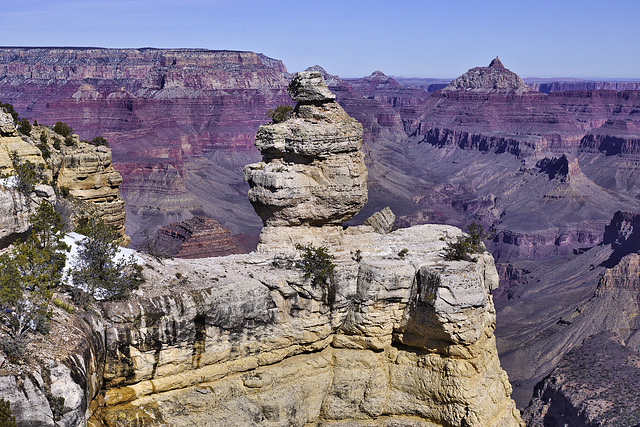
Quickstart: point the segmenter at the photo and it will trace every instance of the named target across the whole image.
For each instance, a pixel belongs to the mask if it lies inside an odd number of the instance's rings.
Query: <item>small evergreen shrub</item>
[[[54,137],[53,140],[53,148],[57,150],[60,150],[61,148],[61,142],[60,138],[56,137]]]
[[[280,105],[272,110],[268,110],[268,114],[271,119],[271,123],[275,124],[283,122],[287,120],[291,115],[293,108],[289,105]]]
[[[30,136],[32,128],[30,124],[27,119],[23,119],[18,122],[18,129],[21,133],[25,135]]]
[[[312,279],[311,281],[314,286],[327,284],[329,282],[334,279],[335,267],[333,260],[335,257],[327,252],[327,248],[323,247],[315,247],[311,244],[307,245],[296,244],[296,249],[302,252],[302,257],[301,266],[304,273],[304,280]]]
[[[35,145],[41,151],[43,159],[46,160],[50,158],[51,154],[47,142],[43,143],[42,142]]]
[[[0,399],[0,427],[17,427],[16,419],[12,414],[10,406],[10,402],[4,399]]]
[[[445,254],[444,258],[447,260],[463,260],[472,262],[476,262],[478,258],[474,258],[470,255],[484,251],[484,247],[482,245],[483,240],[487,239],[490,235],[484,232],[483,227],[474,222],[469,227],[468,236],[458,236],[455,242],[450,242],[445,249]]]
[[[297,244],[296,249],[302,252],[302,257],[300,266],[304,274],[304,280],[311,280],[312,286],[316,287],[321,286],[324,293],[324,301],[329,304],[333,304],[335,300],[336,294],[334,281],[335,275],[335,265],[332,261],[336,258],[328,252],[326,247],[316,247],[312,245],[303,245]]]
[[[17,363],[21,362],[24,358],[26,349],[26,343],[22,337],[15,338],[11,337],[5,337],[0,340],[0,348],[12,363]]]
[[[103,146],[107,147],[109,146],[108,142],[105,138],[101,136],[97,136],[90,142],[95,146]]]
[[[96,218],[90,218],[82,223],[77,231],[87,237],[78,244],[78,251],[77,268],[72,271],[72,277],[75,286],[82,286],[95,296],[110,301],[127,298],[132,290],[138,289],[139,285],[145,281],[141,267],[137,265],[133,256],[127,259],[115,260],[118,249],[117,239],[118,235],[114,229]]]
[[[46,396],[49,403],[50,408],[52,412],[54,421],[60,421],[64,413],[64,408],[65,398],[61,396],[56,397],[48,393]]]
[[[63,122],[59,121],[58,120],[53,127],[53,131],[60,135],[64,137],[68,137],[72,135],[73,131],[73,130],[70,126]]]

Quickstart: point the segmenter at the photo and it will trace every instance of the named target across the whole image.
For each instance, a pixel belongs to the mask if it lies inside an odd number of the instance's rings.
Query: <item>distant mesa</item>
[[[461,76],[456,79],[442,90],[446,92],[453,91],[469,91],[481,93],[514,93],[519,95],[523,93],[531,90],[521,78],[516,74],[505,68],[498,56],[497,57],[491,61],[488,67],[476,67],[469,70]]]

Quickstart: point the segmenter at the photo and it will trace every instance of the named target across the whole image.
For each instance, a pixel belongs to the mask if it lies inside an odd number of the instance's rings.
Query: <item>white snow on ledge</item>
[[[65,266],[63,270],[63,277],[62,281],[68,285],[78,287],[86,292],[88,290],[81,286],[74,285],[70,272],[71,268],[76,268],[78,261],[78,248],[81,241],[86,238],[86,236],[75,232],[71,232],[64,235],[64,241],[70,248],[69,252],[67,252],[67,256]],[[145,264],[144,259],[139,256],[135,250],[127,248],[118,247],[117,253],[113,261],[118,261],[129,258],[132,254],[136,262],[141,265]],[[95,298],[100,300],[100,291],[96,290]]]

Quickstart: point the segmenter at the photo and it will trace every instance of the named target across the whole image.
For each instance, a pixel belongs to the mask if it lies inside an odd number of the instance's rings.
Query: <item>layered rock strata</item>
[[[119,187],[122,182],[122,176],[112,167],[112,154],[110,149],[101,146],[97,147],[81,142],[71,149],[66,147],[62,149],[60,163],[56,171],[55,182],[58,187],[66,188],[70,195],[83,202],[90,203],[95,210],[95,215],[107,224],[113,227],[123,239],[123,243],[127,244],[130,240],[125,233],[125,204],[119,194]]]
[[[637,385],[640,381],[640,353],[624,345],[621,338],[610,332],[603,332],[592,337],[565,355],[553,372],[536,386],[532,401],[523,414],[528,426],[537,427],[561,425],[578,426],[636,426],[640,424],[640,399],[637,392]]]
[[[124,178],[120,191],[127,204],[127,231],[132,237],[134,246],[144,243],[143,232],[154,235],[158,226],[191,218],[194,214],[204,214],[217,220],[234,234],[251,232],[256,235],[260,232],[260,223],[246,198],[246,187],[241,176],[243,165],[259,160],[259,154],[253,144],[257,127],[268,120],[267,110],[290,100],[285,91],[290,77],[281,61],[253,52],[193,49],[11,48],[0,48],[0,101],[12,103],[22,117],[50,125],[59,120],[69,124],[84,139],[90,140],[99,135],[109,139],[116,168]]]
[[[262,162],[245,166],[244,177],[250,186],[249,199],[266,227],[310,225],[319,226],[327,224],[338,225],[357,214],[367,201],[367,172],[362,151],[362,125],[348,115],[335,100],[335,96],[328,90],[321,73],[310,71],[296,74],[289,86],[289,94],[297,104],[291,116],[283,122],[264,125],[257,129],[256,146],[264,156]]]
[[[119,194],[119,187],[122,182],[122,176],[112,167],[112,154],[109,148],[102,146],[95,146],[78,140],[77,135],[72,138],[72,145],[60,144],[62,137],[45,126],[34,126],[31,131],[31,135],[22,135],[13,127],[5,126],[0,137],[0,172],[10,175],[14,172],[12,156],[16,156],[18,163],[30,162],[35,165],[39,179],[43,184],[36,185],[35,192],[27,199],[12,188],[12,178],[7,179],[2,186],[0,207],[5,213],[0,220],[0,239],[19,234],[28,229],[28,218],[31,212],[43,198],[55,204],[56,198],[53,187],[57,187],[63,193],[67,193],[84,206],[82,215],[92,214],[115,229],[121,237],[121,243],[127,245],[130,239],[125,232],[125,205]],[[4,123],[11,119],[10,115],[0,111],[0,119]],[[41,135],[45,136],[47,142],[36,141]],[[70,208],[76,214],[80,214],[78,207]],[[55,147],[53,142],[56,137],[59,140]]]
[[[168,255],[188,259],[228,255],[240,252],[228,230],[223,227],[216,221],[210,218],[196,216],[189,220],[180,222],[172,223],[167,226],[161,227],[158,231],[157,250]]]
[[[196,260],[174,260],[163,268],[154,263],[155,271],[141,291],[145,296],[129,301],[105,305],[107,356],[104,377],[105,385],[90,425],[133,425],[141,422],[151,425],[255,425],[302,426],[310,424],[432,426],[436,425],[505,426],[519,425],[519,414],[509,397],[510,387],[505,373],[500,369],[493,334],[495,318],[489,290],[497,285],[497,274],[490,254],[480,254],[477,263],[443,260],[442,249],[461,232],[453,227],[426,225],[382,235],[365,226],[346,230],[341,237],[341,244],[330,248],[337,269],[330,300],[327,287],[315,286],[283,257],[265,253]],[[182,272],[181,282],[172,278],[172,271]],[[353,260],[354,251],[360,251],[360,261]],[[396,254],[407,248],[402,258]]]
[[[127,301],[100,304],[102,324],[91,331],[102,335],[105,365],[76,373],[77,381],[48,374],[34,388],[43,396],[65,397],[65,426],[82,425],[88,407],[90,426],[177,425],[221,426],[230,425],[301,426],[310,425],[512,426],[522,425],[505,372],[500,368],[494,335],[495,315],[490,290],[497,286],[498,276],[490,253],[476,254],[476,262],[444,260],[444,247],[461,235],[460,230],[449,226],[428,225],[388,232],[394,215],[387,209],[368,225],[343,229],[338,223],[354,213],[331,214],[332,210],[365,203],[366,190],[360,182],[367,174],[358,163],[345,179],[327,180],[298,201],[302,205],[313,200],[320,216],[305,216],[301,225],[295,206],[269,210],[282,199],[253,196],[267,226],[258,253],[194,260],[169,260],[163,265],[148,257],[147,282]],[[331,110],[342,124],[350,122],[355,140],[336,138],[346,146],[357,145],[357,129],[334,104],[320,78],[313,74],[294,78],[295,94],[304,93],[315,103],[298,105],[297,111],[320,111],[315,120],[325,124]],[[293,252],[295,243],[326,246],[334,274],[318,281],[298,267],[303,261]],[[29,425],[54,425],[46,398],[39,400]],[[303,164],[289,161],[270,177],[274,182],[296,170],[305,178]],[[265,151],[265,165],[247,167],[250,182],[258,181],[271,153],[284,157],[283,150]],[[331,170],[319,163],[344,152],[322,152],[320,137],[316,156],[309,161],[322,171]],[[91,354],[102,354],[99,348],[77,358],[76,366],[91,366]],[[2,395],[15,406],[21,391],[4,391]],[[299,144],[308,158],[314,138],[304,138]],[[80,390],[94,399],[87,405],[71,391]],[[360,150],[350,150],[348,158],[363,159]],[[325,134],[341,134],[326,124]],[[56,358],[57,364],[68,359],[63,354]],[[329,197],[317,197],[323,187]],[[103,384],[96,395],[94,384]],[[297,152],[285,157],[298,159]]]

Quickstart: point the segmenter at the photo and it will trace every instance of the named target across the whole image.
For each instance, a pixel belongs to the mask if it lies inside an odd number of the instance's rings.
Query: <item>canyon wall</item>
[[[52,426],[57,412],[63,414],[58,424],[69,426],[189,425],[212,426],[228,425],[303,426],[311,424],[445,426],[522,426],[506,374],[500,367],[493,330],[495,326],[495,312],[490,291],[499,284],[492,256],[481,248],[472,261],[446,260],[445,247],[462,236],[460,229],[443,225],[424,225],[390,232],[394,215],[387,209],[366,225],[344,228],[340,224],[366,203],[366,169],[362,163],[362,128],[336,104],[317,71],[295,75],[289,88],[298,103],[292,116],[280,125],[263,125],[255,142],[263,154],[263,162],[247,166],[245,175],[251,183],[250,197],[265,224],[256,253],[190,260],[159,260],[146,255],[145,283],[127,300],[81,307],[76,315],[58,313],[54,334],[40,339],[23,370],[11,363],[0,379],[0,395],[16,409],[19,425]],[[261,197],[269,187],[298,194],[299,203],[280,209],[282,197]],[[312,206],[316,217],[300,217],[294,206]],[[282,143],[281,132],[293,131],[300,138]],[[338,219],[333,212],[343,206],[355,206]],[[62,411],[54,411],[56,399],[64,398]]]
[[[638,91],[588,90],[543,93],[523,90],[518,79],[494,62],[494,67],[479,67],[464,79],[467,85],[429,95],[424,90],[404,86],[378,71],[363,79],[340,79],[321,70],[342,109],[363,125],[363,148],[368,175],[368,202],[350,224],[357,224],[388,205],[397,216],[396,225],[405,226],[427,223],[444,223],[465,227],[473,220],[497,231],[487,245],[503,271],[529,271],[526,275],[511,274],[508,291],[497,296],[498,321],[496,334],[504,365],[513,378],[519,406],[527,405],[534,384],[547,375],[565,352],[585,338],[579,331],[567,338],[569,327],[559,320],[582,306],[592,296],[598,281],[591,277],[604,271],[600,264],[610,258],[596,247],[604,239],[604,229],[616,211],[639,211],[638,156],[640,96]],[[4,49],[0,93],[5,101],[13,102],[24,116],[46,123],[59,117],[73,125],[83,139],[102,133],[113,145],[114,165],[123,175],[122,191],[128,203],[128,229],[139,242],[143,230],[200,215],[211,217],[236,234],[242,232],[257,235],[262,223],[245,197],[248,187],[241,177],[242,165],[259,161],[259,152],[251,145],[258,126],[269,120],[266,111],[279,103],[292,103],[284,90],[290,78],[281,63],[253,53],[179,50]],[[543,339],[555,339],[552,352],[533,358],[527,354],[538,354]],[[546,308],[561,299],[563,307]],[[575,268],[573,274],[558,263]],[[531,363],[531,371],[518,369]],[[98,65],[109,72],[96,73]]]
[[[45,199],[66,212],[66,220],[73,222],[80,217],[93,215],[115,229],[120,236],[122,245],[128,244],[129,238],[125,232],[125,203],[119,196],[119,186],[122,181],[121,175],[112,167],[111,152],[108,148],[77,141],[77,136],[71,140],[71,145],[61,144],[63,137],[44,126],[33,126],[30,135],[20,134],[9,115],[0,110],[0,116],[8,119],[12,123],[0,136],[0,170],[4,174],[11,175],[15,174],[15,163],[20,164],[32,163],[37,182],[31,195],[23,194],[15,188],[15,177],[4,178],[0,195],[4,202],[1,209],[4,213],[0,230],[0,238],[9,242],[28,230],[28,219],[41,200]],[[65,201],[70,195],[73,201]],[[69,224],[72,229],[74,224]],[[58,142],[54,143],[56,137]]]
[[[72,126],[82,139],[90,140],[98,135],[106,137],[112,150],[114,163],[124,180],[120,188],[127,205],[127,228],[135,246],[143,243],[142,231],[153,236],[158,226],[190,218],[195,214],[203,214],[216,219],[235,234],[242,232],[258,233],[260,225],[245,197],[246,187],[241,178],[242,166],[258,157],[253,143],[256,127],[268,120],[267,109],[290,101],[285,91],[288,75],[282,62],[251,52],[217,51],[190,49],[165,50],[158,49],[24,48],[2,48],[0,52],[0,99],[13,105],[21,116],[50,125],[60,120]]]

